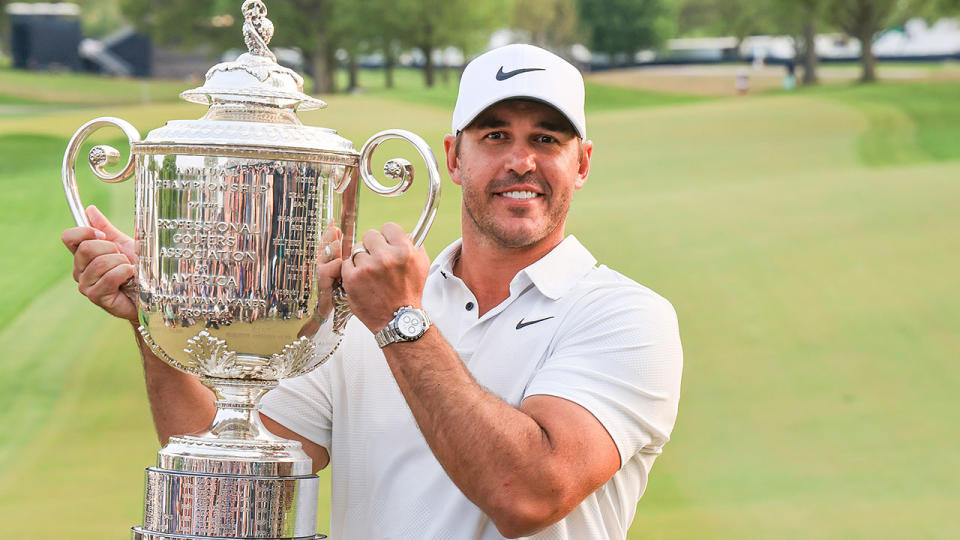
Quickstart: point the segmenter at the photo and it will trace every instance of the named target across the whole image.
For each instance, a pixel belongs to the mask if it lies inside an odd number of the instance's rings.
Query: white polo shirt
[[[518,273],[510,284],[510,297],[478,319],[475,297],[451,269],[461,243],[457,240],[436,258],[427,279],[422,305],[447,341],[452,345],[479,384],[515,407],[527,396],[540,394],[555,395],[582,405],[600,421],[615,442],[621,458],[621,469],[563,520],[531,537],[540,540],[625,539],[653,462],[668,439],[676,418],[682,366],[682,355],[676,316],[671,304],[661,296],[602,265],[571,235],[543,258]],[[331,536],[334,540],[397,539],[503,539],[490,519],[458,490],[429,449],[371,333],[354,317],[338,353],[313,373],[284,382],[263,399],[263,413],[330,451],[332,471]]]

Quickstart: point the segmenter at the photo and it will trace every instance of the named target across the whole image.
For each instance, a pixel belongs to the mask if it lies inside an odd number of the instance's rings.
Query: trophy
[[[159,452],[157,465],[146,469],[143,525],[131,529],[134,540],[213,539],[323,539],[315,530],[319,481],[301,444],[269,434],[258,418],[259,399],[281,379],[306,374],[328,359],[338,347],[350,313],[343,289],[320,278],[320,269],[335,257],[350,257],[356,234],[359,180],[381,196],[404,194],[413,180],[413,166],[402,158],[387,161],[383,172],[396,183],[383,185],[371,173],[372,155],[381,142],[396,138],[411,142],[426,163],[429,184],[425,208],[411,235],[415,245],[421,244],[435,217],[442,182],[434,155],[422,138],[401,129],[376,133],[357,153],[351,142],[332,130],[302,125],[295,112],[326,107],[324,102],[303,94],[303,80],[297,73],[278,64],[268,45],[274,30],[262,0],[245,0],[243,34],[249,53],[209,69],[204,86],[180,94],[185,100],[210,106],[199,120],[176,120],[150,132],[143,140],[132,124],[108,116],[87,122],[75,133],[65,152],[62,175],[68,205],[78,225],[88,225],[77,189],[75,163],[84,139],[103,126],[118,127],[130,141],[130,156],[121,171],[112,174],[104,168],[121,163],[118,150],[96,145],[89,153],[90,169],[104,182],[121,182],[135,175],[136,248],[139,274],[124,289],[136,297],[142,338],[158,357],[178,369],[195,375],[216,394],[217,415],[207,431],[172,438]]]

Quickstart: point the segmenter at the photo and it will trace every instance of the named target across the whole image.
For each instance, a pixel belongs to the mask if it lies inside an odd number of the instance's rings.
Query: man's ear
[[[591,158],[593,149],[593,142],[589,140],[582,142],[582,158],[579,165],[578,172],[578,177],[574,187],[578,190],[582,188],[585,184],[589,175]]]
[[[448,171],[452,181],[457,185],[461,185],[461,181],[459,171],[459,160],[457,156],[456,141],[456,136],[447,134],[444,138],[444,146],[446,157],[446,163]]]

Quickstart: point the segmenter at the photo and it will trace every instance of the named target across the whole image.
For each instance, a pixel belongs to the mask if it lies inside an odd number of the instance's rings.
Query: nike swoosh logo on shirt
[[[546,68],[522,68],[507,72],[503,71],[502,65],[496,75],[496,80],[503,81],[520,74],[533,71],[542,71]]]
[[[554,316],[550,316],[544,318],[525,322],[523,318],[517,323],[516,328],[518,330],[530,325],[534,324],[550,319],[554,318]]]

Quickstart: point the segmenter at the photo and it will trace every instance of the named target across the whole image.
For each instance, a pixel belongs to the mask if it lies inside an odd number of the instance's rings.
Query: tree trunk
[[[312,53],[304,53],[305,60],[309,67],[309,72],[313,79],[313,85],[312,92],[315,94],[323,94],[330,91],[325,85],[326,72],[328,68],[326,61],[325,55],[314,52]]]
[[[862,50],[861,55],[862,74],[860,80],[861,83],[871,83],[876,81],[876,60],[872,48],[872,41],[875,31],[871,25],[866,24],[862,24],[858,37],[860,41]]]
[[[388,47],[385,51],[385,62],[384,66],[385,76],[385,84],[386,88],[394,88],[394,73],[395,59]]]
[[[804,25],[804,45],[802,62],[804,70],[802,81],[802,85],[815,85],[819,83],[817,74],[818,62],[815,40],[816,36],[816,20],[811,16]]]
[[[351,53],[349,57],[348,65],[349,73],[349,78],[348,91],[352,92],[359,88],[358,79],[358,72],[359,68],[355,53]]]
[[[336,74],[338,66],[336,55],[336,49],[333,45],[328,43],[326,51],[326,63],[328,67],[327,72],[327,84],[329,93],[337,93]]]
[[[421,49],[425,57],[425,64],[424,69],[425,83],[428,88],[432,88],[435,84],[435,68],[433,58],[433,46],[423,46]]]
[[[316,94],[332,93],[334,90],[332,82],[333,63],[330,62],[329,43],[325,35],[319,34],[316,38],[316,49],[312,51],[304,53],[305,58],[310,66],[314,82],[313,92]]]

